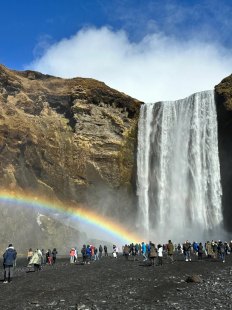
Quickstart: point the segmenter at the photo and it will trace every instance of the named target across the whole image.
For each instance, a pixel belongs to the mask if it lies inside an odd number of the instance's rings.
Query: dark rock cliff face
[[[221,171],[221,179],[223,192],[222,201],[224,220],[225,227],[228,231],[232,232],[232,227],[231,223],[232,215],[232,168],[232,145],[231,141],[232,135],[232,75],[231,75],[221,81],[215,88],[215,92],[217,105],[218,123],[219,147],[220,167]]]
[[[0,65],[0,186],[9,190],[35,192],[52,199],[64,202],[85,203],[97,212],[114,215],[120,218],[127,216],[134,207],[133,202],[133,176],[135,172],[135,159],[138,115],[141,102],[108,87],[104,83],[91,79],[78,78],[70,79],[63,79],[30,71],[20,72],[10,70]]]

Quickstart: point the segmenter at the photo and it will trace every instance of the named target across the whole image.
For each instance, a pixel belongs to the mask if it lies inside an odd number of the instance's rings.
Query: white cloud
[[[94,78],[104,82],[108,85],[133,97],[146,102],[153,102],[163,100],[173,100],[185,97],[195,92],[205,90],[211,89],[232,71],[232,52],[215,44],[203,42],[195,37],[191,40],[187,42],[167,37],[161,34],[154,34],[146,36],[139,43],[134,43],[130,42],[125,32],[121,31],[115,32],[108,28],[104,27],[99,29],[93,28],[83,29],[71,38],[65,39],[49,47],[43,55],[28,66],[31,69],[49,74],[67,78],[74,77],[85,77]]]

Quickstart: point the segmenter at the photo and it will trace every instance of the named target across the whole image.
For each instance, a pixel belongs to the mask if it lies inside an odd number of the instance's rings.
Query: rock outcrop
[[[4,253],[5,250],[9,243],[13,243],[19,256],[27,254],[27,250],[31,247],[34,249],[38,248],[46,250],[50,248],[52,250],[55,246],[58,250],[59,254],[68,254],[71,247],[80,245],[89,239],[85,233],[73,228],[63,220],[61,221],[48,214],[42,214],[31,208],[30,209],[13,205],[9,207],[7,204],[0,204],[1,227],[0,230],[1,233],[0,238],[0,253]]]
[[[231,141],[232,133],[232,75],[231,75],[224,79],[215,87],[215,91],[217,106],[218,123],[219,147],[220,166],[221,172],[221,179],[223,192],[222,201],[224,220],[225,227],[228,231],[232,232],[231,220],[232,216],[232,209],[231,205],[232,199],[232,192],[231,188],[232,180],[232,145]]]
[[[96,211],[121,217],[128,216],[133,207],[133,175],[135,171],[135,157],[138,121],[140,102],[126,95],[108,87],[104,83],[91,79],[83,78],[63,79],[31,71],[12,71],[1,65],[0,70],[0,180],[1,188],[7,188],[7,190],[36,192],[50,199],[56,199],[63,202],[85,203]]]

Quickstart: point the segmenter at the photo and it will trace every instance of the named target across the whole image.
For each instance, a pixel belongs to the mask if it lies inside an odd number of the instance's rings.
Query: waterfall
[[[211,233],[218,227],[222,220],[220,170],[218,152],[217,123],[216,110],[213,91],[203,91],[181,100],[161,102],[153,104],[145,104],[141,107],[139,123],[137,161],[137,171],[138,219],[144,238],[166,242],[169,238],[177,241],[202,237],[204,233]]]

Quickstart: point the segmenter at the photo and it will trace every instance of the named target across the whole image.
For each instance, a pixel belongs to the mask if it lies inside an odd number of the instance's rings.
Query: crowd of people
[[[151,242],[147,243],[142,242],[141,244],[133,244],[128,245],[126,244],[123,248],[123,254],[128,261],[129,255],[131,255],[135,260],[137,256],[142,255],[144,261],[150,260],[152,266],[155,264],[155,258],[157,258],[157,265],[163,265],[163,257],[165,253],[168,259],[172,264],[174,261],[174,254],[183,254],[184,260],[187,262],[192,260],[192,255],[198,256],[198,260],[202,260],[204,255],[206,258],[218,259],[224,263],[225,263],[226,254],[227,256],[232,250],[232,239],[230,242],[214,241],[215,240],[205,242],[205,245],[201,242],[197,242],[193,241],[193,244],[187,240],[182,244],[173,244],[170,239],[167,244],[158,244],[157,246]]]
[[[146,242],[126,244],[122,248],[122,254],[128,261],[130,256],[135,261],[141,259],[145,262],[149,261],[151,266],[163,266],[163,256],[167,257],[167,262],[174,263],[175,261],[175,256],[179,256],[182,255],[184,260],[187,262],[191,261],[193,257],[201,261],[203,257],[217,259],[225,264],[226,256],[232,252],[232,239],[230,242],[214,241],[208,241],[203,244],[202,242],[197,242],[193,241],[192,243],[187,240],[182,244],[175,244],[170,240],[165,244],[160,243],[156,246],[153,242],[145,243]],[[107,245],[101,246],[87,245],[83,244],[79,255],[78,251],[76,247],[71,248],[69,254],[71,264],[77,263],[86,264],[100,260],[103,256],[108,258],[109,254]],[[27,253],[27,267],[29,268],[33,267],[33,271],[39,271],[43,265],[55,265],[57,256],[58,253],[56,247],[51,251],[49,248],[47,251],[38,249],[33,251],[31,247]],[[4,283],[8,283],[12,281],[14,267],[16,267],[17,252],[11,243],[9,244],[3,255]],[[110,252],[110,256],[117,259],[119,254],[119,248],[114,244]],[[80,259],[78,261],[78,255]]]
[[[86,245],[84,244],[81,249],[82,263],[85,264],[90,264],[91,261],[96,261],[101,259],[102,257],[103,256],[108,257],[108,249],[107,245],[101,246],[103,245],[99,245],[99,247],[97,247],[93,245]],[[117,258],[118,254],[119,251],[117,246],[115,245],[113,245],[112,253],[113,257]],[[70,263],[72,259],[71,258],[71,250],[70,253]]]
[[[28,268],[33,267],[34,267],[34,271],[38,271],[41,270],[41,266],[45,264],[46,264],[50,265],[55,264],[57,255],[58,253],[55,247],[52,251],[49,248],[46,252],[43,248],[42,250],[38,249],[37,248],[34,252],[31,247],[28,251],[27,256],[28,264]]]

